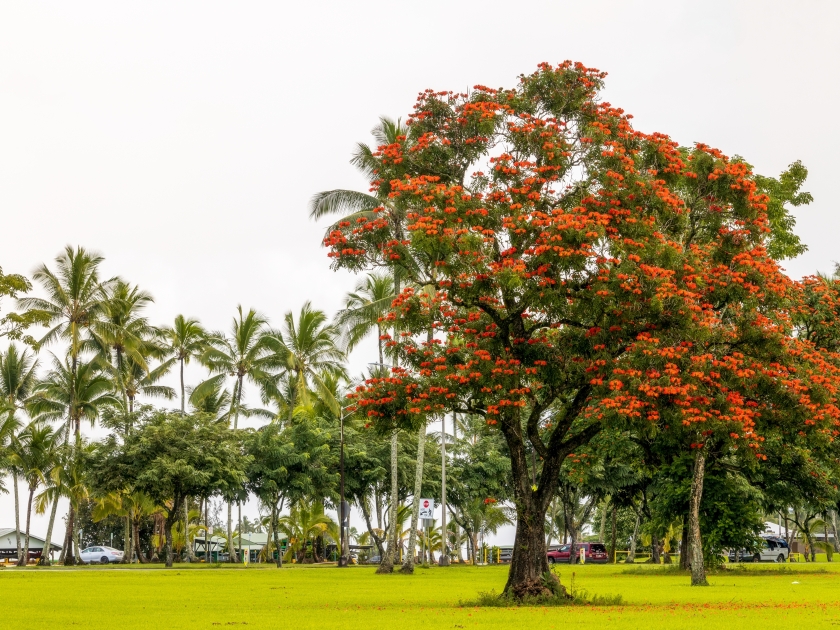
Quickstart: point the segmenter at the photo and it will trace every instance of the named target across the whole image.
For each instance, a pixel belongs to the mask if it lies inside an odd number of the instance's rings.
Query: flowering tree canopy
[[[407,282],[384,320],[394,333],[384,338],[401,363],[388,377],[369,379],[353,396],[372,424],[388,428],[413,426],[447,410],[479,415],[503,434],[510,452],[518,535],[506,592],[520,597],[542,592],[541,576],[547,569],[542,523],[566,457],[584,445],[607,424],[647,431],[686,431],[687,445],[701,452],[709,439],[725,440],[761,455],[760,418],[778,400],[812,405],[805,431],[834,422],[834,410],[803,385],[788,352],[793,342],[787,312],[793,285],[767,253],[774,232],[766,210],[771,200],[746,164],[703,144],[684,149],[664,134],[635,131],[629,114],[598,99],[605,73],[567,61],[557,66],[543,64],[511,90],[476,86],[470,94],[426,91],[419,96],[403,137],[378,148],[372,192],[388,203],[332,228],[325,241],[336,266],[360,271],[377,265],[393,268]],[[789,238],[790,221],[778,221]]]

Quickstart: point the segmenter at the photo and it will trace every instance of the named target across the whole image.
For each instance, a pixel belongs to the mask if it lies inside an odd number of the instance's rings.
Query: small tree
[[[269,509],[269,524],[274,546],[277,551],[277,568],[282,566],[279,535],[280,514],[285,504],[292,505],[311,497],[331,494],[336,482],[334,455],[330,451],[326,427],[316,419],[300,419],[285,426],[276,420],[245,436],[245,451],[249,456],[249,462],[246,470],[247,486]]]
[[[226,421],[219,421],[207,416],[176,413],[164,411],[149,411],[135,431],[125,437],[124,443],[118,443],[114,435],[104,442],[90,463],[96,485],[103,491],[120,491],[126,488],[131,492],[143,492],[157,504],[167,506],[165,525],[166,551],[166,566],[171,568],[173,561],[172,528],[182,513],[185,499],[190,496],[206,496],[240,487],[245,480],[244,469],[250,458],[241,454],[239,433],[228,430]]]

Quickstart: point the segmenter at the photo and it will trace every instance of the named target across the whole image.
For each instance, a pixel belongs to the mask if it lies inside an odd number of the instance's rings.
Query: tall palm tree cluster
[[[411,531],[404,528],[413,511],[404,504],[419,493],[437,491],[440,466],[433,457],[436,439],[425,441],[425,426],[421,436],[378,435],[364,430],[363,422],[344,409],[341,396],[351,383],[346,364],[347,355],[369,334],[376,333],[378,351],[370,371],[386,370],[381,315],[389,307],[395,292],[395,279],[372,273],[359,281],[334,321],[307,302],[297,313],[287,312],[276,329],[262,313],[237,307],[229,331],[209,332],[195,319],[178,314],[170,326],[154,326],[145,314],[153,296],[122,278],[101,276],[103,258],[85,249],[66,247],[52,266],[42,265],[32,279],[42,295],[18,297],[20,313],[47,329],[26,347],[12,340],[0,354],[0,466],[10,484],[0,485],[0,490],[14,493],[19,563],[28,560],[32,513],[48,514],[47,541],[53,538],[60,505],[68,505],[60,563],[81,563],[80,547],[96,542],[81,531],[90,520],[120,519],[125,562],[152,558],[162,547],[161,524],[171,505],[157,505],[140,491],[100,491],[87,473],[100,442],[91,438],[107,430],[111,438],[124,442],[134,433],[150,404],[168,404],[181,414],[208,414],[241,434],[243,418],[263,427],[263,448],[249,451],[243,436],[243,456],[266,459],[251,466],[264,469],[275,455],[270,449],[274,435],[287,442],[303,464],[302,472],[311,476],[316,456],[332,475],[316,494],[276,493],[273,506],[257,488],[261,511],[277,518],[264,520],[270,532],[285,537],[287,558],[324,559],[328,540],[339,542],[335,522],[324,510],[338,505],[337,452],[340,446],[331,436],[309,446],[304,438],[283,431],[304,422],[313,430],[337,437],[339,421],[345,423],[348,472],[348,499],[366,515],[365,540],[376,540],[377,552],[393,562],[401,556],[412,566],[416,554],[405,552],[407,539],[410,548],[442,549],[439,532],[430,547],[427,532],[418,530],[415,504]],[[211,497],[196,497],[185,503],[173,537],[185,559],[195,559],[194,537],[216,534],[225,541],[231,561],[239,561],[235,539],[242,530],[241,508],[255,482],[217,494],[226,504],[226,519],[210,519]],[[457,524],[451,527],[451,547],[460,539],[472,540],[476,515],[465,518],[466,538]],[[185,367],[192,363],[205,369],[205,379],[188,384]],[[330,447],[332,460],[313,451]],[[141,540],[145,522],[152,534]],[[238,513],[239,528],[234,525],[234,507]],[[163,383],[178,380],[175,389]],[[276,468],[291,467],[287,459]]]

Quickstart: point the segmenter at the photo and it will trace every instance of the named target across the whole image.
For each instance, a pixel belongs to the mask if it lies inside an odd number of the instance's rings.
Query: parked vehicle
[[[576,549],[574,563],[580,562],[580,550],[584,548],[586,557],[586,562],[601,563],[608,563],[608,557],[607,550],[604,543],[596,543],[582,542],[575,545]],[[566,544],[547,552],[548,560],[550,564],[559,563],[570,563],[570,544]]]
[[[366,562],[368,564],[380,564],[382,559],[379,555],[373,555],[368,558]]]
[[[81,560],[87,563],[94,563],[107,564],[117,562],[121,562],[125,552],[110,547],[102,546],[93,546],[85,549],[80,552]]]
[[[729,550],[729,562],[759,562],[763,561],[772,562],[785,562],[789,559],[790,551],[789,546],[784,539],[776,537],[766,537],[759,552],[753,552],[746,549],[741,549],[736,558],[736,550]]]

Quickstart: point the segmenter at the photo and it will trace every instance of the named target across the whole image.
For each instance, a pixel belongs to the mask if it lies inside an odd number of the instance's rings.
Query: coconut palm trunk
[[[35,486],[29,485],[29,493],[27,507],[26,520],[25,539],[22,559],[24,567],[28,562],[30,539],[30,530],[32,506],[35,490]]]
[[[397,432],[393,431],[391,437],[391,491],[389,511],[389,522],[388,545],[386,555],[378,567],[376,573],[383,574],[392,572],[397,556],[397,522],[398,494],[398,449]]]
[[[20,516],[19,490],[17,473],[16,475],[13,471],[12,478],[13,476],[13,485],[15,508],[15,519],[16,541],[16,546],[18,565],[21,565],[22,557],[22,544],[21,539]]]
[[[229,500],[227,503],[227,543],[229,551],[229,563],[239,563],[238,551],[233,547],[232,526],[232,504]],[[242,388],[244,376],[239,375],[235,386],[234,401],[235,408],[233,429],[237,431]]]
[[[181,399],[181,413],[184,414],[185,412],[185,390],[184,367],[185,362],[183,356],[180,359],[180,377]]]
[[[123,528],[124,530],[124,547],[123,551],[124,553],[122,563],[130,563],[131,561],[132,550],[131,541],[131,519],[130,512],[127,512],[124,518]]]
[[[426,427],[424,422],[418,432],[418,445],[415,476],[414,494],[413,498],[411,524],[409,535],[408,551],[401,569],[400,573],[410,574],[414,572],[414,557],[417,539],[417,534],[419,515],[420,501],[422,490],[423,471],[425,447]]]
[[[50,550],[52,542],[52,535],[58,504],[58,495],[52,503],[45,540],[45,545],[40,558],[38,564],[42,566],[49,566],[50,563],[49,558]]]

